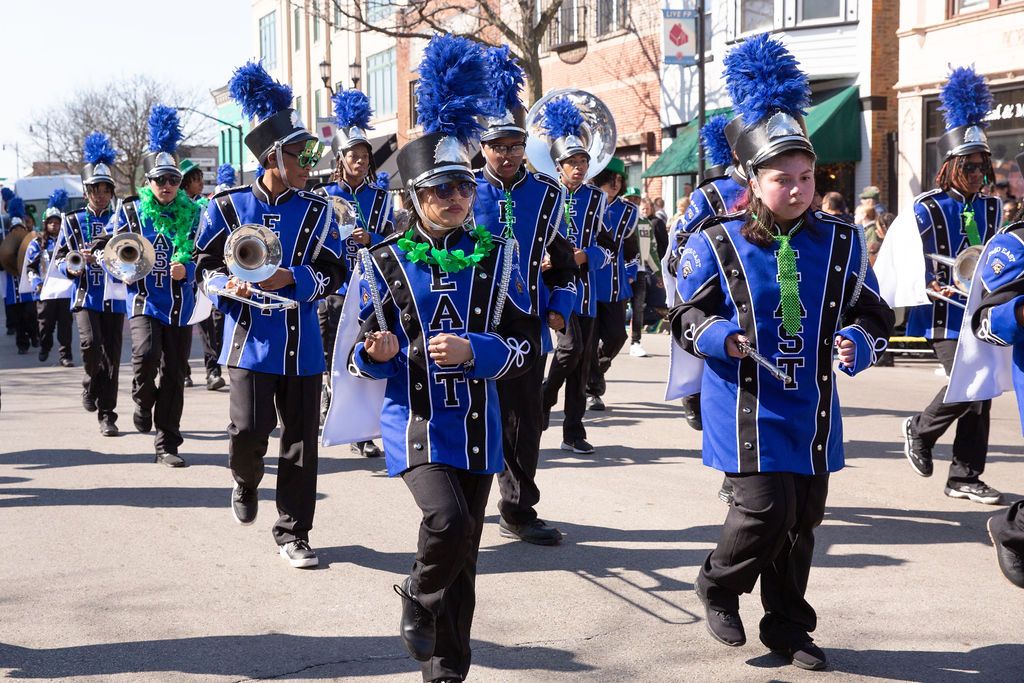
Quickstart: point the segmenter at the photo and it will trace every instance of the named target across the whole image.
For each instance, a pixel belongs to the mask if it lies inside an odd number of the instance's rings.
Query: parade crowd
[[[829,659],[812,637],[818,617],[806,598],[816,530],[825,516],[830,477],[845,466],[835,368],[852,377],[885,362],[896,319],[879,255],[909,233],[913,260],[924,261],[925,304],[908,309],[906,334],[925,338],[948,375],[965,341],[1012,357],[1008,382],[1024,399],[1024,221],[1006,187],[996,186],[983,122],[992,102],[984,80],[967,67],[954,68],[942,93],[946,127],[936,188],[917,197],[904,231],[876,187],[865,187],[851,216],[840,193],[816,193],[815,152],[802,117],[811,95],[806,76],[780,42],[763,34],[736,44],[722,63],[735,116],[711,118],[700,132],[710,169],[668,215],[663,201],[628,185],[625,164],[599,145],[616,133],[596,129],[605,103],[581,90],[552,91],[527,110],[520,98],[524,74],[505,47],[484,48],[464,38],[441,34],[430,40],[419,66],[418,119],[423,134],[398,150],[399,183],[375,169],[369,135],[372,113],[368,96],[355,89],[335,93],[334,173],[327,183],[310,182],[325,147],[293,115],[292,92],[252,61],[234,71],[228,91],[254,126],[244,141],[261,166],[252,183],[236,186],[233,168],[222,165],[212,197],[202,196],[203,170],[175,156],[182,130],[174,107],[153,107],[143,183],[134,196],[116,197],[113,170],[119,155],[99,130],[83,139],[85,207],[70,211],[66,192],[54,192],[37,228],[19,196],[3,189],[4,231],[26,246],[4,275],[7,330],[21,352],[48,361],[56,332],[59,364],[73,368],[72,324],[78,326],[84,409],[97,415],[100,435],[118,435],[118,391],[125,318],[131,350],[132,427],[154,435],[153,458],[169,468],[183,468],[181,420],[194,327],[199,326],[207,390],[228,388],[230,509],[237,524],[254,524],[271,432],[280,425],[273,541],[292,568],[318,566],[312,545],[319,447],[348,443],[360,457],[383,457],[388,474],[402,479],[422,514],[412,571],[394,590],[401,597],[401,638],[428,682],[463,681],[469,674],[478,554],[486,504],[496,477],[501,535],[536,545],[558,545],[563,533],[538,515],[540,439],[561,405],[561,450],[591,456],[585,412],[606,410],[606,375],[620,352],[643,358],[644,330],[666,327],[673,337],[668,392],[691,427],[703,431],[703,463],[723,473],[720,497],[728,505],[720,535],[694,582],[710,636],[729,647],[746,644],[738,597],[759,585],[764,612],[756,627],[762,645],[805,670],[825,669]],[[906,459],[920,477],[933,475],[935,442],[949,429],[956,431],[944,494],[982,504],[1003,504],[1003,495],[984,481],[992,392],[950,402],[945,389],[902,425]],[[1011,583],[1024,588],[1024,501],[1017,501],[988,521],[999,567]],[[955,284],[960,255],[971,249],[977,263],[970,295]]]

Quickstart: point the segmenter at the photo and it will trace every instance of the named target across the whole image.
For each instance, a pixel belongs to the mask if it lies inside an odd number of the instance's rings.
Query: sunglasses
[[[488,144],[487,146],[501,156],[506,156],[510,155],[515,156],[522,155],[525,151],[525,144],[517,143],[518,144],[506,145],[501,144],[495,145]]]
[[[963,164],[963,172],[969,174],[978,171],[984,170],[984,165],[980,163],[968,162]]]
[[[168,185],[173,185],[171,186],[179,185],[181,181],[180,177],[172,175],[162,175],[151,180],[161,187]]]
[[[472,198],[476,192],[476,183],[471,181],[464,180],[459,182],[448,182],[429,187],[438,199],[445,200],[452,198],[456,191],[464,199]]]
[[[325,148],[324,144],[316,140],[308,140],[302,152],[298,153],[294,153],[282,147],[282,151],[290,156],[297,158],[298,164],[300,168],[310,168],[316,165],[322,157]]]

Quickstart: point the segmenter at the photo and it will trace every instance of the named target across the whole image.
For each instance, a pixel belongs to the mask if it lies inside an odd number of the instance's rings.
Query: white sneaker
[[[640,343],[632,343],[629,352],[630,356],[637,357],[647,357],[648,355],[646,351],[643,348]]]

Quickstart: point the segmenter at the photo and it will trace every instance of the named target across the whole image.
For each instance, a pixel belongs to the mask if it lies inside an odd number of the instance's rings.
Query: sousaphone
[[[599,98],[583,90],[567,88],[552,90],[534,103],[527,113],[525,124],[528,134],[526,142],[526,155],[533,168],[554,178],[560,177],[550,151],[551,141],[542,124],[542,113],[547,103],[558,97],[567,96],[581,114],[584,120],[579,136],[589,153],[590,161],[586,179],[591,179],[603,170],[615,153],[616,141],[616,125],[610,110]]]

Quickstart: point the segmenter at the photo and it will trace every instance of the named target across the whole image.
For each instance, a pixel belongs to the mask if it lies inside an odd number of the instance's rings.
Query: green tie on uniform
[[[777,265],[777,274],[779,285],[782,313],[783,327],[789,335],[794,336],[799,332],[801,325],[801,309],[795,253],[790,244],[790,235],[775,235],[774,240],[780,244],[776,255]]]
[[[975,218],[975,213],[972,204],[969,202],[965,204],[962,214],[963,223],[970,246],[981,245],[981,240],[977,224]]]

